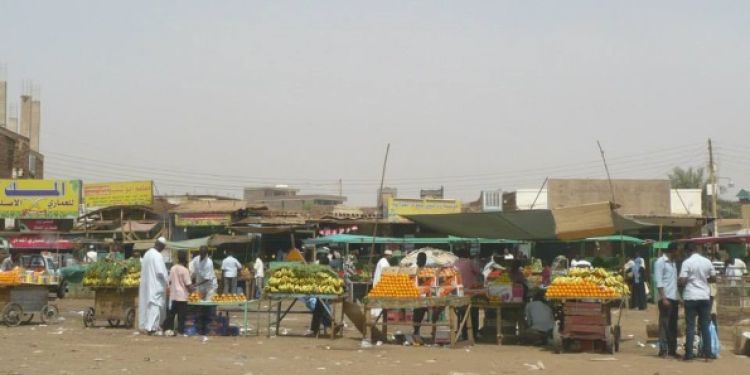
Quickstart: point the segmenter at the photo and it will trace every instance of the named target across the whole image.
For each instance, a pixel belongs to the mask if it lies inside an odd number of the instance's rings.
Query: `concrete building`
[[[346,202],[347,198],[343,196],[318,194],[300,195],[298,190],[284,185],[272,187],[259,187],[245,188],[243,196],[244,200],[250,204],[265,205],[269,210],[288,211],[333,211],[333,208]]]
[[[44,177],[44,156],[36,151],[32,150],[29,138],[23,136],[5,128],[0,128],[0,179],[23,178],[31,178],[40,179]]]

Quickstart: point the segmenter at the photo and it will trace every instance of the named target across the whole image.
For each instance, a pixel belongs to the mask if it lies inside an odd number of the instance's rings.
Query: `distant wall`
[[[670,215],[671,211],[670,200],[670,180],[612,180],[616,203],[622,207],[618,210],[621,214],[654,215]],[[605,180],[581,179],[549,179],[548,184],[548,205],[550,209],[561,208],[612,200],[609,182]]]

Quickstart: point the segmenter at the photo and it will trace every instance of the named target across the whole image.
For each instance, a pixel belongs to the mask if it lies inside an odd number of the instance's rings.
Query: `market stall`
[[[87,268],[83,278],[83,285],[94,291],[94,306],[87,309],[83,317],[83,323],[85,327],[94,327],[97,320],[105,320],[112,327],[133,328],[135,324],[140,277],[140,260],[131,258],[125,261],[114,261],[107,259],[90,264]]]
[[[630,293],[628,286],[623,283],[622,275],[614,275],[603,269],[574,268],[569,271],[568,276],[556,277],[546,294],[546,298],[555,303],[558,317],[553,333],[553,341],[557,354],[565,351],[574,343],[582,350],[593,350],[604,351],[613,354],[619,350],[619,344],[621,333],[620,322],[622,315],[624,300]],[[618,308],[617,321],[613,320],[612,308]]]
[[[391,267],[383,270],[381,278],[365,299],[364,312],[365,320],[364,339],[373,339],[373,329],[379,327],[386,339],[389,325],[406,325],[420,328],[426,326],[431,328],[431,339],[433,343],[443,343],[455,346],[458,342],[464,327],[469,331],[468,340],[472,344],[474,339],[469,314],[459,314],[459,310],[468,312],[471,307],[471,298],[464,296],[463,285],[460,274],[454,265],[458,258],[450,252],[424,247],[409,254],[401,261],[400,267]],[[421,253],[426,254],[426,264],[422,267],[417,267],[417,256]],[[426,315],[427,321],[412,318],[417,314]],[[410,310],[410,313],[399,313],[404,310]],[[415,337],[416,342],[421,341],[421,337]]]
[[[49,324],[55,322],[59,313],[58,309],[54,304],[50,304],[50,285],[57,283],[57,276],[41,272],[27,271],[19,267],[10,271],[0,272],[0,307],[2,307],[2,322],[8,326],[17,326],[24,322],[30,322],[35,314],[39,316],[42,323]]]
[[[247,300],[245,294],[229,294],[215,295],[209,301],[204,301],[198,293],[194,292],[189,296],[188,311],[189,318],[186,321],[186,331],[189,333],[202,333],[208,335],[230,336],[239,335],[248,335],[249,327],[248,311],[250,304],[258,300]],[[242,330],[231,326],[230,313],[238,310],[242,312]]]
[[[323,304],[326,314],[332,325],[331,338],[335,338],[343,329],[343,310],[342,306],[344,299],[344,282],[330,267],[311,264],[307,264],[296,262],[272,262],[269,272],[270,276],[264,289],[264,297],[268,302],[268,334],[270,338],[272,327],[275,327],[275,332],[278,337],[281,323],[298,301],[303,300],[309,301],[314,298],[316,303],[320,300]],[[283,311],[282,304],[286,302],[288,306]]]

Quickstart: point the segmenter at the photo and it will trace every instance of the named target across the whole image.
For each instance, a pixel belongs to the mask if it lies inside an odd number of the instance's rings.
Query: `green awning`
[[[496,244],[515,243],[520,241],[501,239],[473,238],[450,236],[446,237],[407,237],[403,238],[387,237],[375,237],[375,244],[440,244],[463,243]],[[341,244],[373,244],[373,236],[342,234],[336,235],[326,236],[308,239],[304,241],[305,244],[316,245]]]

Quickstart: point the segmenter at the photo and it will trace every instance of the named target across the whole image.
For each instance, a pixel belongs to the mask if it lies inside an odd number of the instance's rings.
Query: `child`
[[[169,292],[170,306],[165,323],[166,334],[169,336],[174,336],[174,320],[176,315],[178,320],[177,329],[177,334],[184,334],[185,328],[185,322],[188,304],[188,298],[192,285],[189,271],[187,268],[187,254],[184,250],[177,253],[178,263],[171,268],[169,278]]]

